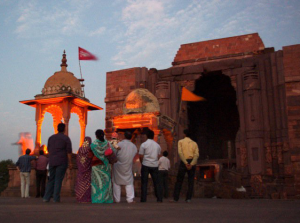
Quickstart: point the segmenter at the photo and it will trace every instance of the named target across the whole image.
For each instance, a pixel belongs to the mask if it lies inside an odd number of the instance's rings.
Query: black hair
[[[28,147],[26,150],[26,154],[28,155],[32,152],[31,151]]]
[[[44,151],[42,150],[40,150],[39,153],[40,155],[44,155]]]
[[[59,123],[57,127],[58,132],[63,133],[65,130],[65,124],[63,123]]]
[[[99,130],[96,130],[95,134],[97,139],[98,139],[103,142],[104,140],[105,133],[104,132],[102,129],[97,129]]]
[[[168,151],[164,151],[163,154],[163,156],[167,157],[168,155]]]
[[[129,131],[125,131],[125,134],[124,135],[126,139],[131,140],[132,137],[132,133]]]
[[[190,137],[190,133],[189,129],[186,129],[182,132],[188,137]]]
[[[149,139],[153,139],[154,137],[154,132],[153,131],[149,129],[146,133],[147,138]]]

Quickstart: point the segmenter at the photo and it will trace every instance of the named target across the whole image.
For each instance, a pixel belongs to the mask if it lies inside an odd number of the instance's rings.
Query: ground
[[[124,200],[119,204],[77,204],[74,198],[67,198],[63,197],[61,203],[43,203],[41,198],[31,198],[27,199],[7,197],[0,197],[0,223],[13,222],[20,222],[24,223],[41,222],[45,223],[50,222],[73,222],[71,223],[81,222],[85,223],[90,222],[153,222],[157,223],[160,222],[168,223],[185,222],[231,222],[252,222],[290,222],[300,222],[300,200],[273,200],[251,199],[238,200],[230,199],[193,199],[191,203],[186,203],[182,200],[176,203],[169,203],[167,199],[162,203],[156,203],[155,200],[150,198],[147,203],[143,203],[127,204]]]

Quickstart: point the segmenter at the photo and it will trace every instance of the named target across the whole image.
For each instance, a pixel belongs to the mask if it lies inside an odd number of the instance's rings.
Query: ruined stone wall
[[[148,72],[147,68],[132,68],[128,69],[108,72],[107,71],[106,80],[106,96],[105,100],[106,106],[106,131],[112,131],[111,126],[112,128],[111,118],[122,114],[123,104],[126,97],[131,91],[137,88],[137,85],[141,85],[146,83],[146,79],[142,79]]]
[[[182,45],[179,50],[173,62],[173,67],[161,70],[141,68],[135,68],[107,73],[106,117],[108,130],[113,124],[109,124],[109,118],[122,114],[122,108],[125,97],[135,88],[146,88],[157,97],[162,114],[168,116],[177,122],[173,137],[172,156],[175,164],[178,160],[177,151],[177,141],[183,137],[182,132],[188,125],[187,102],[182,102],[180,111],[180,90],[183,86],[191,91],[195,91],[195,82],[206,72],[220,71],[230,77],[232,85],[236,91],[237,105],[239,113],[240,128],[237,134],[235,142],[236,150],[236,162],[237,166],[236,173],[241,177],[241,183],[249,192],[249,196],[268,198],[293,198],[300,195],[300,45],[288,46],[275,52],[273,48],[265,48],[257,33],[242,36]]]
[[[172,64],[175,66],[191,65],[192,64],[213,60],[220,60],[230,58],[242,58],[254,55],[265,49],[264,45],[257,32],[252,34],[250,34],[219,39],[205,41],[193,43],[185,44],[181,45],[176,55]]]
[[[283,47],[283,63],[285,83],[286,95],[286,106],[288,122],[288,141],[289,145],[286,149],[290,149],[291,159],[292,164],[289,168],[289,171],[293,173],[294,178],[294,186],[296,195],[300,196],[300,45],[289,46]],[[291,185],[293,182],[293,180],[291,180]]]

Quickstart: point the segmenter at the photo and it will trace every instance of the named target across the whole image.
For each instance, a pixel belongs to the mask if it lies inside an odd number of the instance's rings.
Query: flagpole
[[[82,76],[82,74],[80,61],[79,59],[79,65],[80,71],[81,79],[83,79]]]
[[[84,80],[82,76],[82,72],[81,68],[80,59],[79,60],[79,64],[81,79],[79,80],[81,83],[82,90],[83,94],[83,97],[85,97],[84,86],[83,82]]]
[[[179,123],[181,114],[182,106],[182,86],[180,86],[180,99],[179,112],[177,124],[178,124],[178,129],[179,127]]]

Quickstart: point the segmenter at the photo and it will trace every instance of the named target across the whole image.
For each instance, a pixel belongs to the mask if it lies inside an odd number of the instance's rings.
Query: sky
[[[40,94],[47,79],[60,69],[62,54],[66,49],[68,69],[75,77],[80,78],[78,51],[79,46],[98,56],[100,60],[96,61],[81,61],[82,74],[85,81],[85,95],[92,103],[104,108],[102,111],[91,111],[88,115],[88,123],[85,134],[95,139],[94,133],[96,129],[105,129],[105,94],[106,72],[134,67],[142,67],[164,69],[169,68],[181,44],[222,38],[258,32],[266,47],[274,47],[276,51],[281,50],[283,46],[300,44],[300,0],[294,0],[119,0],[53,0],[49,1],[27,0],[0,0],[0,141],[0,160],[9,159],[16,161],[18,157],[18,147],[11,144],[19,140],[19,132],[31,132],[35,142],[36,126],[34,108],[19,103],[21,100],[34,99],[35,95]],[[77,151],[79,146],[80,130],[77,115],[71,114],[69,132],[73,145],[73,152]],[[54,132],[51,115],[46,113],[42,128],[42,144],[47,144],[47,140]]]

